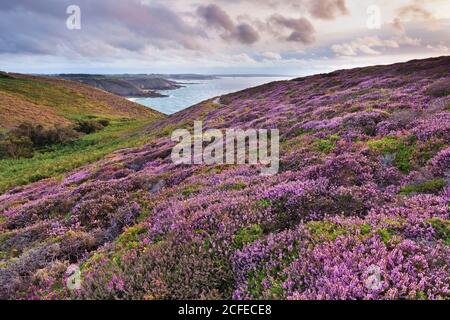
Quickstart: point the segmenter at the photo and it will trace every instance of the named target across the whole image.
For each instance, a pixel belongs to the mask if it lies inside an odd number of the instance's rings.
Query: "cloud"
[[[350,44],[336,44],[332,46],[332,51],[341,56],[353,56],[358,55]]]
[[[346,0],[310,0],[307,4],[308,10],[310,14],[314,17],[321,19],[328,20],[333,20],[339,16],[344,15],[348,15],[349,11],[346,5]]]
[[[404,25],[405,21],[414,20],[420,20],[427,21],[429,24],[428,28],[433,29],[437,28],[436,20],[433,15],[430,11],[423,7],[423,3],[416,0],[412,3],[401,7],[397,10],[396,16],[393,21],[393,25],[398,31],[403,32],[406,30]]]
[[[439,44],[434,46],[432,45],[427,45],[427,47],[426,48],[431,50],[440,52],[444,52],[446,53],[450,51],[450,48],[442,44]]]
[[[208,26],[218,28],[225,32],[222,37],[229,40],[235,40],[241,43],[249,45],[257,42],[260,38],[259,34],[250,24],[245,22],[240,24],[236,25],[226,11],[222,9],[222,8],[215,4],[211,4],[206,6],[200,6],[197,10],[197,14],[205,21]]]
[[[242,43],[246,44],[250,44],[254,43],[259,40],[260,37],[257,31],[250,25],[246,23],[242,23],[237,26],[235,31],[232,33],[235,38]]]
[[[218,5],[214,4],[210,4],[210,5],[198,7],[197,11],[198,15],[202,17],[206,22],[210,26],[222,28],[228,31],[233,32],[235,28],[234,24],[229,15],[222,9]]]
[[[421,40],[405,36],[388,39],[381,39],[376,36],[368,36],[366,37],[362,37],[348,43],[338,44],[332,45],[331,50],[340,56],[355,56],[359,54],[368,55],[381,55],[380,49],[395,49],[400,48],[401,45],[418,46],[421,42]]]
[[[200,47],[198,39],[202,37],[202,31],[194,28],[188,24],[178,15],[166,7],[158,5],[148,5],[136,0],[127,1],[127,3],[117,2],[113,6],[109,0],[99,0],[95,1],[81,0],[77,1],[82,13],[82,21],[81,30],[71,31],[64,27],[67,17],[66,8],[72,1],[64,0],[60,1],[52,0],[41,2],[26,0],[18,0],[7,4],[2,2],[0,6],[0,53],[27,54],[41,54],[72,57],[87,56],[113,56],[125,51],[132,55],[143,51],[148,46],[162,48],[179,47],[189,50]]]
[[[315,40],[315,28],[308,19],[302,17],[297,19],[291,18],[287,18],[279,14],[275,14],[270,18],[270,22],[277,25],[291,30],[292,31],[286,39],[290,41],[300,42],[304,44],[312,44]]]
[[[266,60],[272,61],[281,60],[282,58],[282,57],[279,53],[275,52],[268,51],[260,54],[263,59]]]

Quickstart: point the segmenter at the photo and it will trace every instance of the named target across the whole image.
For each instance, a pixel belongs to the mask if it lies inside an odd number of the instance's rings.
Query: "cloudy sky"
[[[35,73],[79,72],[98,73],[142,73],[147,72],[176,73],[268,73],[303,75],[348,67],[387,63],[441,55],[450,55],[450,0],[94,0],[0,0],[0,70]],[[66,8],[76,4],[81,10],[81,28],[72,30],[66,27],[69,15]]]

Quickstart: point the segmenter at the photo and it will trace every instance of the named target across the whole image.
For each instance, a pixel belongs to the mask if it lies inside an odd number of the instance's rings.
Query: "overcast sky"
[[[42,73],[76,72],[97,73],[268,73],[303,75],[348,67],[387,63],[441,55],[450,55],[450,0],[184,0],[0,0],[0,70],[19,72]],[[77,5],[81,10],[81,29],[69,30],[65,24],[70,15],[66,12],[69,5]]]

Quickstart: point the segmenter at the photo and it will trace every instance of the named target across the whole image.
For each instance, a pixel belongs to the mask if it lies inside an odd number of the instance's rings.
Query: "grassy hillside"
[[[140,147],[123,149],[68,174],[20,187],[0,195],[0,299],[365,299],[450,299],[450,74],[450,56],[385,66],[353,69],[264,85],[211,100],[146,126],[150,142]],[[274,176],[260,176],[260,166],[238,165],[177,165],[172,162],[170,135],[173,129],[192,126],[194,120],[203,120],[205,128],[278,128],[280,132],[280,171]],[[81,289],[72,291],[65,287],[66,271],[70,264],[77,264],[81,272]],[[23,165],[20,170],[34,171],[32,166]],[[136,136],[136,145],[143,142]]]
[[[127,100],[83,84],[65,80],[21,75],[0,73],[0,128],[4,130],[12,128],[25,121],[31,121],[35,124],[40,124],[47,126],[58,124],[64,125],[77,120],[96,117],[113,120],[124,119],[155,119],[163,117],[160,113]]]

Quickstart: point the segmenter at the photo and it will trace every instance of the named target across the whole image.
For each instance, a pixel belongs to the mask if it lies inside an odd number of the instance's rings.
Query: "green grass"
[[[70,144],[64,145],[58,145],[44,151],[37,152],[32,158],[8,159],[0,160],[0,194],[14,187],[27,184],[33,182],[46,178],[62,176],[66,173],[81,166],[98,160],[102,158],[106,155],[118,149],[142,145],[151,138],[138,134],[151,120],[121,120],[119,121],[112,121],[110,125],[100,132],[84,136],[80,139]]]
[[[412,185],[408,185],[401,188],[400,193],[400,194],[404,195],[408,195],[416,193],[436,193],[443,189],[446,185],[446,184],[445,180],[441,178],[442,179],[435,179],[429,180],[419,184]]]
[[[315,139],[314,141],[313,150],[327,154],[331,153],[336,147],[336,143],[341,139],[338,135],[334,134],[335,135],[331,135],[324,139]]]
[[[244,183],[233,183],[235,184],[230,184],[224,185],[220,188],[223,190],[228,191],[238,191],[243,190],[248,186]]]
[[[386,155],[390,154],[394,156],[394,165],[400,170],[405,173],[408,173],[411,169],[412,157],[414,150],[414,146],[409,144],[402,139],[395,137],[386,137],[381,139],[368,141],[368,145],[371,150],[379,154]]]
[[[263,230],[261,226],[257,225],[252,225],[252,226],[245,228],[240,229],[236,234],[233,242],[233,246],[236,248],[241,249],[247,244],[251,243],[257,240],[263,236]]]
[[[427,221],[427,222],[431,224],[435,231],[436,235],[438,238],[443,240],[446,245],[450,245],[450,220],[446,220],[438,218],[432,218]]]
[[[365,236],[369,235],[372,231],[372,227],[367,224],[360,225],[344,226],[336,224],[331,222],[325,221],[311,221],[306,224],[307,230],[310,232],[312,239],[319,242],[324,241],[335,241],[338,237],[351,235],[356,233],[357,229],[360,236]]]

